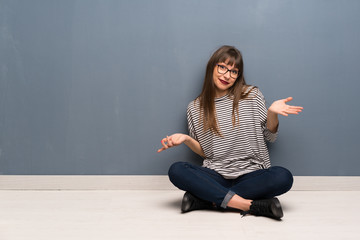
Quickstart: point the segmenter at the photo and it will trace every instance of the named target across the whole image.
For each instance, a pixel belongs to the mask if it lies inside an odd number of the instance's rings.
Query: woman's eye
[[[232,74],[237,75],[238,73],[238,71],[234,70],[230,72],[232,72]]]
[[[225,70],[227,68],[225,66],[219,65],[220,69]]]

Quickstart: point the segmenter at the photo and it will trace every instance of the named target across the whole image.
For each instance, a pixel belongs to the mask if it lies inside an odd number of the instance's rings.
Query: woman
[[[183,198],[181,209],[183,213],[199,209],[239,209],[242,215],[249,214],[279,219],[284,215],[279,200],[274,197],[289,191],[293,182],[292,174],[286,169],[282,167],[271,167],[269,156],[265,141],[275,142],[278,129],[278,115],[298,114],[304,108],[287,104],[292,98],[281,99],[275,102],[266,110],[264,97],[257,87],[246,85],[243,73],[243,61],[240,51],[231,46],[222,46],[212,56],[207,65],[205,78],[201,94],[188,105],[187,114],[189,135],[177,133],[162,139],[162,147],[157,152],[185,143],[190,149],[204,158],[203,167],[184,162],[174,163],[169,170],[170,181],[178,188],[186,191]]]

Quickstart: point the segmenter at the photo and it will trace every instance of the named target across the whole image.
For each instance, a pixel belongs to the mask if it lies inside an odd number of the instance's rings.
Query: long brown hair
[[[246,98],[251,91],[254,87],[249,90],[249,86],[246,84],[243,73],[243,59],[241,54],[239,50],[232,46],[225,45],[221,47],[213,53],[207,64],[205,77],[203,86],[201,94],[197,98],[200,102],[200,112],[201,120],[203,121],[204,131],[210,130],[214,132],[217,136],[222,136],[221,132],[217,123],[216,113],[215,106],[215,87],[213,79],[213,73],[214,69],[218,63],[227,61],[228,60],[227,64],[232,65],[239,70],[239,74],[234,84],[229,90],[229,97],[233,99],[232,118],[232,122],[233,126],[239,123],[238,109],[239,101],[244,98]]]

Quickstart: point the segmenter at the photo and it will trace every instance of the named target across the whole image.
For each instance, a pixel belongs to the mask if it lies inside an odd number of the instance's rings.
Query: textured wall
[[[200,93],[207,60],[213,51],[223,44],[236,45],[244,55],[246,81],[258,86],[270,104],[273,100],[293,96],[293,104],[304,106],[304,111],[300,116],[280,117],[280,133],[278,141],[270,146],[273,165],[282,165],[289,168],[296,175],[360,175],[358,128],[360,117],[357,94],[360,89],[360,27],[360,1],[320,0],[288,1],[246,0],[199,0],[195,1],[141,0],[122,1],[112,0],[82,0],[72,1],[42,0],[22,1],[0,0],[0,174],[166,174],[171,162],[184,160],[200,163],[200,159],[183,146],[158,154],[161,138],[174,132],[186,132],[186,105]]]

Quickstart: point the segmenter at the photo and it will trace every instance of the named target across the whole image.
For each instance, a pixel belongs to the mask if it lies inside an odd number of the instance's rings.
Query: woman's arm
[[[284,116],[288,116],[290,114],[297,114],[302,111],[303,107],[287,105],[286,103],[292,100],[294,98],[290,97],[289,97],[285,99],[281,99],[276,101],[269,107],[267,115],[267,127],[271,132],[275,133],[277,130],[279,122],[278,119],[278,114],[280,114]]]
[[[278,129],[279,122],[278,118],[278,114],[270,111],[271,110],[268,110],[267,117],[267,126],[266,126],[269,131],[273,133],[276,133]]]
[[[158,150],[157,152],[160,152],[172,147],[177,146],[183,143],[189,147],[192,151],[203,157],[205,157],[205,155],[199,143],[199,142],[189,136],[189,135],[178,133],[172,135],[162,139],[161,144],[164,146]]]

